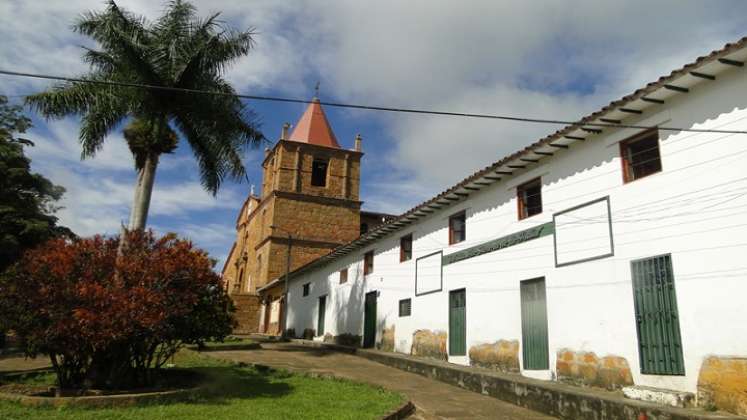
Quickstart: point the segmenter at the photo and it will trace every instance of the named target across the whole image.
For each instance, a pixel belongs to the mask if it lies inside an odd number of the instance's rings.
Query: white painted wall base
[[[651,402],[676,407],[688,407],[695,396],[691,393],[640,386],[633,386],[631,387],[626,387],[622,389],[623,393],[627,398]]]
[[[448,358],[448,362],[451,363],[465,366],[469,366],[470,364],[469,356],[449,356]]]
[[[524,370],[520,373],[524,376],[530,378],[542,380],[552,380],[554,376],[552,370]]]

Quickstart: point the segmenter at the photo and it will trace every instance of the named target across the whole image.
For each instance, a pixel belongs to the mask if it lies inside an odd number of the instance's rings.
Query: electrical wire
[[[602,123],[525,117],[493,114],[471,113],[408,108],[368,105],[335,102],[319,101],[321,105],[331,107],[389,112],[459,117],[489,119],[528,123],[604,128],[621,128],[644,129],[656,128],[662,131],[669,131],[702,133],[747,134],[747,131],[736,130],[705,129],[659,126],[647,126],[631,124],[613,123]],[[312,102],[312,100],[271,96],[241,94],[164,86],[125,82],[102,80],[96,80],[45,74],[12,71],[0,69],[0,74],[10,76],[22,77],[61,81],[72,83],[87,83],[114,86],[167,91],[181,93],[227,96],[245,99],[289,103],[300,103],[307,104]]]

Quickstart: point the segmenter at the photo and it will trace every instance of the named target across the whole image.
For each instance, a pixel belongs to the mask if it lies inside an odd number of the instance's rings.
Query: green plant
[[[49,355],[61,389],[80,388],[126,388],[147,385],[153,381],[155,372],[171,358],[184,343],[200,343],[207,340],[221,340],[230,333],[234,323],[231,303],[221,287],[221,279],[212,269],[213,263],[206,253],[172,234],[158,238],[151,231],[128,233],[128,245],[120,256],[117,251],[120,238],[93,237],[74,241],[55,239],[27,253],[0,281],[0,315],[17,334],[23,349],[31,358],[41,353]]]
[[[185,1],[175,0],[168,3],[162,16],[153,22],[122,9],[112,0],[103,12],[86,12],[73,26],[75,31],[92,39],[100,46],[100,50],[86,49],[84,59],[91,67],[90,73],[79,77],[90,83],[65,82],[48,91],[27,97],[26,102],[48,118],[60,118],[70,115],[81,115],[80,139],[83,157],[92,157],[100,150],[107,135],[129,119],[124,135],[134,156],[138,173],[135,196],[129,223],[129,229],[140,230],[145,228],[159,157],[174,150],[181,136],[190,146],[199,166],[202,185],[214,195],[225,177],[242,180],[246,172],[241,157],[245,146],[256,145],[264,138],[252,114],[235,95],[234,89],[221,75],[234,60],[248,54],[253,44],[253,31],[238,32],[223,25],[217,13],[205,19],[197,19],[195,7]],[[148,88],[108,84],[107,82],[153,86]],[[184,90],[210,91],[215,94],[192,94]]]

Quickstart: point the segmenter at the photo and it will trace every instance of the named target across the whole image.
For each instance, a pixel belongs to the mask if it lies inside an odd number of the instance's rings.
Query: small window
[[[339,284],[343,284],[347,282],[348,280],[348,269],[346,268],[339,271]]]
[[[310,283],[305,283],[307,284],[303,284],[303,296],[308,296],[310,291]]]
[[[312,163],[312,171],[311,186],[317,186],[324,187],[326,186],[327,176],[328,161],[323,159],[314,159]]]
[[[404,262],[412,259],[412,242],[413,244],[412,234],[410,234],[405,236],[400,239],[400,262]]]
[[[653,174],[662,171],[660,156],[658,131],[654,130],[620,143],[623,171],[624,182],[627,183]]]
[[[449,244],[455,244],[464,241],[466,238],[466,216],[465,212],[461,212],[455,215],[454,215],[449,218]]]
[[[542,213],[541,179],[537,178],[517,187],[518,215],[520,220]]]
[[[411,299],[407,298],[409,299],[404,299],[399,301],[399,317],[406,317],[411,315]]]
[[[374,267],[374,251],[372,250],[373,251],[366,252],[364,256],[364,275],[367,275],[373,273]]]

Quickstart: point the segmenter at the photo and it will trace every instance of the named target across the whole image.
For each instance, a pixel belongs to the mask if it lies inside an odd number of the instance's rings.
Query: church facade
[[[260,194],[250,193],[243,204],[236,221],[237,236],[223,269],[224,283],[235,304],[238,323],[236,333],[258,332],[276,334],[282,331],[284,284],[282,280],[284,274],[304,265],[357,238],[362,232],[373,228],[390,216],[382,214],[362,211],[359,197],[361,149],[361,138],[357,135],[353,149],[345,149],[340,146],[318,99],[314,98],[289,135],[287,123],[283,128],[281,137],[271,149],[266,149],[262,164],[263,176]]]

